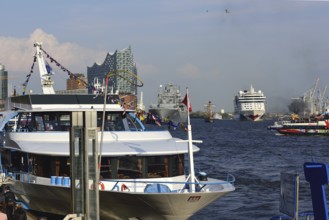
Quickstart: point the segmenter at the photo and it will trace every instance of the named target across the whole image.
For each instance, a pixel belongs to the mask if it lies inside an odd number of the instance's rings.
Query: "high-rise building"
[[[127,48],[117,52],[117,50],[113,53],[108,53],[102,65],[95,63],[92,67],[87,67],[87,71],[88,85],[93,85],[94,79],[97,78],[101,81],[105,79],[106,75],[111,71],[120,70],[127,70],[136,75],[137,75],[137,69],[130,46]],[[130,74],[125,72],[117,72],[117,74],[121,76],[114,75],[109,78],[109,86],[108,91],[118,92],[121,97],[123,97],[124,101],[132,107],[136,107],[137,102],[137,79]],[[93,87],[89,86],[89,93],[92,93],[92,88]],[[130,100],[126,100],[127,97]]]
[[[0,65],[0,110],[5,110],[5,104],[8,97],[8,73],[5,69],[5,66],[1,64]]]

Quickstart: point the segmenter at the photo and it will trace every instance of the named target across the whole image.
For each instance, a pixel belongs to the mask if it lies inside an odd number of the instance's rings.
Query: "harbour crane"
[[[52,72],[47,68],[43,55],[41,48],[43,43],[37,42],[33,45],[36,47],[36,57],[38,62],[40,78],[41,78],[41,83],[43,94],[55,94],[55,92],[53,86],[54,83],[52,79],[51,78]]]

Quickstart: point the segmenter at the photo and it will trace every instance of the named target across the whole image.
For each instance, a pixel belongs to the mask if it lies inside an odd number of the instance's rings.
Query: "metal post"
[[[86,111],[85,114],[85,159],[86,163],[85,164],[85,170],[88,171],[85,175],[87,176],[86,181],[86,186],[89,186],[86,190],[87,194],[86,200],[88,204],[87,207],[87,212],[90,219],[95,220],[99,220],[99,180],[98,159],[98,155],[97,126],[96,122],[97,122],[97,111]]]
[[[74,213],[78,213],[80,214],[85,213],[84,202],[85,197],[84,196],[84,180],[83,182],[84,174],[83,165],[84,163],[82,155],[83,155],[83,145],[84,140],[83,135],[83,112],[72,112],[72,127],[70,133],[70,150],[71,180],[71,189],[72,211]]]
[[[195,192],[195,178],[194,163],[193,152],[192,135],[192,128],[190,122],[190,116],[189,112],[190,108],[190,104],[188,92],[188,89],[186,89],[187,102],[188,120],[187,133],[188,131],[188,149],[189,159],[190,177],[190,182],[192,183],[190,186],[190,190],[191,192]]]
[[[99,220],[99,198],[98,181],[99,175],[97,167],[98,167],[98,153],[97,130],[96,126],[97,118],[97,111],[87,111],[83,112],[72,112],[72,126],[70,134],[70,147],[71,169],[71,183],[72,209],[73,213],[83,216],[85,220]]]
[[[311,191],[312,201],[314,216],[315,220],[328,220],[328,209],[326,200],[326,196],[325,185],[329,183],[329,165],[320,163],[310,162],[306,162],[308,163],[304,163],[304,170],[305,178],[310,184]]]

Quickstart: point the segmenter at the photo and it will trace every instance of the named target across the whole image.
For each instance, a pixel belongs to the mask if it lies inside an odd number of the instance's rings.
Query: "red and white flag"
[[[192,112],[192,107],[189,99],[188,94],[186,94],[182,102],[184,104],[188,107],[189,112]]]

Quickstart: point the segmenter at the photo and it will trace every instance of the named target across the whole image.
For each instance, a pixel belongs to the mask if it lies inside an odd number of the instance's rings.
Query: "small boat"
[[[269,126],[268,129],[277,131],[279,134],[288,135],[329,135],[329,121],[327,120],[321,120],[323,121],[309,122],[288,122],[290,121],[275,122],[274,125]]]
[[[215,118],[214,116],[215,114],[213,110],[215,106],[210,100],[205,106],[204,105],[206,111],[205,113],[205,117],[204,115],[205,122],[212,123],[213,123]]]
[[[219,198],[235,190],[233,176],[229,175],[223,180],[211,178],[204,172],[195,173],[193,155],[200,150],[194,143],[192,139],[191,126],[188,122],[188,141],[182,140],[174,137],[166,130],[157,130],[147,131],[142,123],[136,116],[134,111],[125,109],[120,103],[120,97],[115,94],[108,95],[106,88],[104,95],[82,94],[55,94],[52,85],[51,76],[44,72],[40,71],[40,76],[48,81],[42,83],[44,94],[27,94],[10,97],[10,110],[1,113],[0,124],[0,139],[1,169],[5,184],[9,184],[19,203],[23,204],[26,209],[65,216],[72,214],[86,214],[83,209],[73,211],[72,207],[83,200],[74,200],[72,194],[83,196],[81,189],[87,190],[88,194],[97,193],[93,198],[94,204],[99,204],[99,219],[187,219]],[[94,151],[98,152],[97,169],[94,180],[84,173],[78,175],[72,175],[82,169],[74,160],[78,152],[72,149],[83,149],[71,141],[76,141],[74,130],[77,112],[83,115],[95,115],[88,120],[79,120],[94,125],[92,136],[88,136],[100,141],[95,144]],[[41,44],[36,44],[38,59],[43,63]]]

